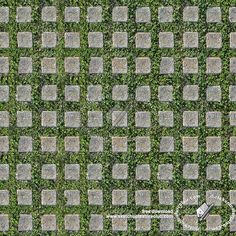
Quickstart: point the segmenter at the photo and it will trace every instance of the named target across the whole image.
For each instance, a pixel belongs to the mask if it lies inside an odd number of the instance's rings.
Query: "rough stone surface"
[[[128,165],[126,164],[114,164],[112,168],[112,178],[115,179],[124,180],[128,178]]]
[[[170,152],[174,152],[174,138],[171,136],[162,136],[160,142],[160,151],[161,153],[168,152],[168,153]]]
[[[65,180],[79,180],[80,178],[80,165],[78,164],[65,164]]]

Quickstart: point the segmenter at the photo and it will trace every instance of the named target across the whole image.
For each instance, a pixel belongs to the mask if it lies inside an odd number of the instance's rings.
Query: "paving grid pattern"
[[[34,234],[53,231],[62,234],[69,232],[82,233],[97,231],[106,234],[117,231],[132,233],[137,231],[143,234],[167,232],[178,234],[183,231],[220,231],[226,233],[236,231],[236,218],[226,228],[220,226],[230,215],[229,209],[220,201],[210,196],[222,197],[236,205],[236,166],[235,162],[236,142],[236,85],[235,81],[236,65],[236,9],[232,3],[217,2],[185,5],[178,0],[162,7],[162,3],[145,1],[131,3],[122,1],[112,4],[105,2],[75,2],[60,3],[56,1],[42,3],[26,1],[24,7],[11,0],[8,6],[1,3],[0,10],[0,154],[0,230],[12,236],[19,231],[28,231]],[[182,226],[174,218],[148,219],[106,219],[108,214],[139,214],[144,209],[172,210],[181,200],[185,202],[182,214],[183,221],[193,227]],[[203,200],[216,205],[205,223],[198,223],[194,210]]]

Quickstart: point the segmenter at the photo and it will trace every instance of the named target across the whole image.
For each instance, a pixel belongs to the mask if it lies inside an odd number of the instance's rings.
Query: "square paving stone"
[[[183,73],[186,74],[197,74],[198,72],[198,60],[197,58],[193,58],[187,57],[183,59]]]
[[[7,102],[9,99],[9,86],[3,85],[1,86],[0,87],[0,102]]]
[[[206,137],[206,152],[210,152],[215,153],[220,152],[222,150],[221,146],[222,144],[221,137],[213,136],[208,136],[210,137]]]
[[[135,73],[138,74],[147,74],[151,73],[151,61],[149,57],[139,57],[135,59],[136,68]]]
[[[97,6],[95,7],[88,7],[87,10],[87,21],[90,23],[97,23],[102,22],[102,8],[101,6]]]
[[[149,7],[140,7],[136,9],[135,15],[136,23],[150,23],[151,21],[151,12]]]
[[[151,48],[151,35],[150,33],[140,32],[138,33],[136,33],[135,38],[136,48],[142,48],[146,49]]]
[[[20,214],[19,218],[18,227],[18,231],[22,231],[20,232],[27,231],[31,231],[33,229],[33,225],[32,220],[33,222],[32,217],[32,215],[28,214]]]
[[[188,22],[197,22],[199,19],[199,10],[198,6],[186,6],[183,10],[183,21]]]
[[[113,8],[112,13],[112,21],[115,22],[126,22],[128,19],[128,7],[126,6],[117,6]]]
[[[136,190],[135,193],[135,201],[136,205],[141,206],[150,206],[151,204],[151,192],[148,190]]]
[[[112,218],[112,231],[127,231],[128,227],[127,220],[127,218]]]
[[[55,6],[46,6],[42,8],[42,21],[47,22],[56,22],[57,18],[57,10]]]
[[[151,91],[150,86],[140,86],[136,88],[135,93],[135,97],[136,101],[141,102],[149,102],[151,98]]]
[[[103,73],[103,58],[101,57],[91,57],[89,65],[89,73],[92,74],[99,74]]]
[[[192,153],[193,152],[198,152],[198,137],[182,137],[183,152],[188,152]]]
[[[229,192],[230,202],[231,204],[236,205],[236,190],[230,190]]]
[[[77,153],[80,151],[80,140],[79,136],[68,136],[64,138],[64,144],[65,150],[66,152]]]
[[[112,193],[112,205],[127,205],[128,203],[128,195],[127,190],[121,190],[117,189],[119,190],[113,190]]]
[[[56,165],[54,164],[43,164],[42,167],[41,177],[42,179],[51,180],[56,180],[57,173],[56,170]]]
[[[231,111],[230,113],[229,111],[230,122],[230,126],[236,126],[236,112]]]
[[[31,190],[23,189],[19,190],[18,188],[17,193],[17,199],[18,205],[32,205],[32,192]]]
[[[126,74],[128,69],[127,68],[127,58],[121,58],[115,57],[117,58],[113,58],[112,61],[112,73],[115,74]]]
[[[113,44],[112,44],[114,48],[127,48],[128,46],[128,36],[127,32],[114,32],[112,35],[112,40]]]
[[[135,147],[135,152],[139,152],[146,153],[151,151],[151,141],[149,136],[137,136],[135,139],[136,149]]]
[[[17,111],[17,127],[22,127],[20,128],[27,127],[32,127],[32,112],[30,111]]]
[[[80,165],[78,164],[65,164],[65,180],[79,180],[80,178]]]
[[[141,128],[149,128],[151,125],[151,116],[150,112],[140,111],[142,112],[135,112],[135,126]]]
[[[174,197],[173,190],[163,189],[165,190],[160,190],[158,191],[159,197],[159,204],[162,205],[173,205],[174,201]]]
[[[18,146],[18,152],[22,153],[31,152],[33,151],[33,141],[32,137],[28,136],[20,136]]]
[[[45,58],[47,57],[41,59],[41,72],[44,74],[53,74],[57,73],[57,69],[56,58]]]
[[[16,100],[20,102],[30,102],[32,98],[31,97],[31,92],[32,90],[30,85],[18,85],[17,87],[16,96]]]
[[[70,102],[78,102],[80,99],[80,86],[74,85],[66,85],[65,88],[65,101]]]
[[[88,111],[88,127],[94,128],[95,127],[102,127],[103,125],[103,112],[101,111]]]
[[[89,164],[87,167],[87,179],[90,180],[102,180],[102,165],[100,164]]]
[[[173,21],[173,7],[169,6],[165,6],[167,7],[159,7],[158,10],[158,17],[159,23],[169,23]]]
[[[236,7],[229,7],[229,21],[232,22],[236,22]]]
[[[90,189],[92,190],[88,190],[88,201],[89,205],[95,205],[99,206],[103,205],[103,191],[98,189]]]
[[[167,86],[159,86],[158,89],[158,95],[159,101],[164,102],[169,102],[173,101],[173,86],[169,85],[165,85]]]
[[[234,74],[236,73],[236,57],[232,57],[231,59],[230,57],[230,72]]]
[[[162,136],[160,140],[160,150],[159,148],[160,153],[163,153],[168,152],[166,153],[174,152],[175,146],[174,138],[171,136]]]
[[[219,215],[208,215],[206,219],[206,231],[220,231],[222,229],[222,225],[221,216]]]
[[[73,215],[65,215],[64,220],[64,222],[65,230],[70,231],[79,231],[80,229],[80,216],[75,214]]]
[[[236,217],[233,217],[231,222],[230,223],[230,232],[235,232],[236,230]]]
[[[216,128],[220,128],[221,126],[221,122],[222,124],[221,120],[222,116],[221,112],[206,112],[206,126],[209,127]]]
[[[43,32],[42,35],[42,47],[45,48],[52,48],[56,47],[57,41],[57,36],[55,32]]]
[[[127,127],[128,121],[128,116],[126,111],[113,111],[112,114],[112,126],[115,127]]]
[[[91,136],[89,143],[89,152],[97,153],[98,152],[103,152],[103,137],[97,136]]]
[[[170,74],[174,73],[174,61],[173,57],[162,57],[160,63],[160,74]]]
[[[221,168],[219,164],[216,164],[212,165],[208,165],[206,171],[206,178],[209,180],[221,180]]]
[[[0,230],[1,232],[5,232],[9,230],[9,218],[7,214],[0,214]]]
[[[31,11],[32,13],[31,7],[17,7],[17,9],[16,22],[21,23],[27,23],[31,22]]]
[[[194,180],[198,179],[199,175],[199,168],[198,164],[185,164],[183,168],[183,178],[185,179]]]
[[[221,33],[209,32],[211,33],[207,33],[206,36],[206,44],[207,48],[211,48],[218,49],[222,47],[222,40]]]
[[[7,7],[0,7],[0,22],[3,23],[8,23],[9,21],[9,8]]]
[[[112,151],[115,152],[127,152],[128,147],[127,146],[127,137],[112,137]]]
[[[88,42],[89,48],[102,48],[103,46],[103,33],[101,32],[89,32],[88,35]]]
[[[9,72],[9,58],[7,57],[0,57],[0,74],[8,74]]]
[[[87,100],[91,102],[97,102],[102,101],[103,98],[102,93],[102,86],[100,85],[89,85],[87,88]]]
[[[230,35],[230,48],[236,48],[236,33],[235,32],[231,32]]]
[[[57,141],[56,137],[41,137],[41,151],[44,152],[50,152],[52,153],[57,151]]]
[[[31,180],[32,176],[31,173],[32,169],[31,164],[17,164],[16,177],[17,180],[22,180],[26,181]]]
[[[198,32],[184,32],[183,37],[183,47],[186,48],[198,48],[199,44],[199,39]]]
[[[210,190],[206,191],[206,202],[208,205],[213,204],[216,206],[221,206],[222,198],[221,191],[219,190]]]
[[[159,47],[162,48],[173,48],[174,46],[174,34],[171,32],[160,32],[159,35]]]
[[[229,100],[232,102],[236,102],[236,86],[232,85],[230,85],[229,88]],[[1,88],[0,86],[0,90],[1,92]]]
[[[41,216],[41,225],[42,231],[56,231],[57,229],[56,215],[51,214],[49,215],[45,215]]]
[[[219,7],[211,7],[207,9],[206,16],[206,21],[209,23],[220,23],[221,21],[221,8]]]
[[[160,111],[158,112],[159,120],[159,126],[164,127],[173,127],[174,125],[174,116],[172,111]]]
[[[184,215],[182,219],[183,221],[183,230],[186,231],[197,231],[199,230],[198,223],[198,217],[195,215]]]
[[[222,63],[220,58],[216,57],[208,57],[206,60],[206,73],[209,74],[220,74],[222,71]]]
[[[78,32],[66,32],[64,37],[65,43],[65,48],[80,48],[80,33]]]
[[[55,111],[43,111],[41,114],[41,126],[46,127],[56,127],[57,125],[57,112]]]
[[[57,197],[56,190],[42,190],[41,195],[41,205],[53,206],[56,205]]]
[[[75,206],[80,205],[80,191],[78,190],[65,190],[64,192],[64,196],[66,200],[66,205],[69,206]]]
[[[32,152],[33,148],[33,141],[32,137],[28,136],[20,136],[18,146],[18,152]]]
[[[0,136],[0,153],[7,153],[9,150],[9,140],[8,136]]]
[[[216,102],[220,102],[221,100],[221,87],[219,86],[208,86],[207,89],[206,93],[207,101]]]
[[[32,33],[30,32],[18,32],[17,35],[17,39],[18,47],[21,48],[32,48],[33,43],[32,38]]]
[[[93,214],[91,214],[89,222],[89,231],[102,231],[103,229],[103,215]]]
[[[41,98],[42,100],[47,101],[56,101],[57,99],[57,85],[45,85],[42,87]]]
[[[166,217],[166,214],[165,216],[161,216],[160,219],[159,228],[161,232],[169,231],[173,231],[174,229],[174,219],[172,215],[168,215],[168,217]]]
[[[65,16],[64,21],[67,22],[71,22],[78,23],[80,20],[80,8],[78,7],[65,7]]]
[[[199,198],[198,194],[198,190],[184,190],[183,193],[183,204],[186,205],[198,205],[198,198]]]
[[[66,57],[64,60],[64,68],[66,73],[73,74],[78,74],[80,71],[80,58],[78,57]]]
[[[198,127],[198,111],[184,111],[183,114],[183,126],[186,127]]]
[[[140,232],[146,231],[150,231],[151,229],[151,218],[143,217],[145,218],[136,218],[135,221],[135,226],[136,224],[135,229],[137,231],[142,231]]]
[[[148,164],[143,164],[141,165],[137,165],[136,168],[136,180],[150,180],[151,176],[151,172],[150,165]]]
[[[229,167],[229,178],[232,180],[236,180],[236,164],[230,164]]]
[[[185,85],[183,89],[183,100],[192,101],[197,101],[199,98],[199,86],[197,85]]]
[[[0,48],[9,48],[9,33],[7,32],[0,32]]]
[[[158,171],[157,178],[160,180],[172,180],[173,178],[173,165],[171,164],[160,164],[158,167]]]
[[[9,112],[7,111],[0,111],[0,127],[4,128],[5,127],[9,127]]]
[[[124,180],[128,178],[128,165],[126,164],[114,164],[112,167],[112,177],[113,179]]]
[[[0,164],[0,181],[4,181],[9,179],[9,165],[7,164]]]
[[[0,190],[0,204],[1,206],[5,206],[9,205],[9,191],[7,190]]]
[[[128,98],[128,86],[126,85],[115,85],[114,87],[113,85],[112,92],[112,100],[119,101],[126,101]]]
[[[33,72],[33,67],[32,63],[33,65],[32,58],[30,57],[20,57],[18,69],[18,73],[21,74],[29,74]]]
[[[70,112],[65,112],[64,119],[65,123],[65,127],[70,128],[77,128],[81,126],[81,123],[80,112],[72,111]]]
[[[236,137],[235,136],[231,136],[230,139],[230,151],[232,152],[236,152]]]

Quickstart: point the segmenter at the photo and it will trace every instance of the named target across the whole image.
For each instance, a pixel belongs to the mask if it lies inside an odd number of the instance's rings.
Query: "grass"
[[[49,235],[65,235],[69,234],[64,229],[64,215],[68,213],[78,213],[81,218],[81,231],[75,235],[88,235],[89,214],[93,213],[104,214],[133,214],[140,213],[143,208],[135,207],[134,197],[134,191],[140,189],[152,189],[152,209],[163,209],[158,203],[158,189],[173,188],[175,199],[175,208],[182,199],[182,193],[184,189],[198,189],[201,197],[199,202],[205,201],[205,191],[209,189],[220,189],[224,198],[228,199],[228,190],[236,188],[236,183],[228,179],[228,165],[235,162],[235,155],[229,151],[229,137],[236,134],[236,129],[229,126],[228,112],[236,109],[236,105],[228,100],[228,86],[235,84],[235,77],[229,73],[229,58],[236,56],[236,51],[229,49],[229,33],[236,30],[235,24],[231,24],[228,20],[228,8],[234,5],[233,0],[225,1],[220,0],[214,1],[195,0],[189,1],[174,0],[166,1],[145,0],[127,1],[110,1],[106,0],[88,1],[69,0],[65,1],[20,1],[1,1],[0,5],[10,7],[10,24],[0,24],[1,31],[8,31],[10,35],[10,49],[1,49],[1,56],[9,56],[11,60],[10,73],[0,78],[0,83],[10,86],[10,102],[0,104],[0,110],[9,110],[11,119],[11,128],[1,128],[0,135],[9,135],[11,148],[9,153],[1,156],[1,163],[8,163],[10,167],[10,181],[0,183],[0,189],[9,189],[11,198],[9,207],[1,207],[1,211],[10,215],[10,229],[7,235],[17,235],[18,218],[20,213],[33,213],[34,230],[26,235],[42,235],[40,223],[40,215],[47,213],[57,214],[58,232]],[[110,117],[106,115],[114,106],[125,109],[129,103],[129,128],[111,129]],[[63,122],[64,111],[79,110],[82,114],[82,123],[84,127],[78,130],[65,128]],[[59,149],[56,155],[44,154],[40,153],[40,136],[57,136]],[[208,56],[220,56],[223,63],[223,69],[221,74],[216,76],[206,76],[205,71],[205,61]],[[174,180],[170,183],[161,182],[156,179],[157,168],[160,163],[172,163],[175,169]],[[103,128],[96,129],[86,128],[87,114],[88,110],[103,110],[105,119]],[[41,128],[40,117],[42,110],[53,110],[58,111],[58,125],[57,129]],[[200,115],[200,123],[198,128],[185,129],[182,125],[182,114],[183,110],[198,110]],[[134,153],[134,137],[139,135],[150,135],[152,143],[152,151],[147,154]],[[124,189],[129,191],[129,205],[125,207],[111,207],[111,189]],[[182,58],[187,56],[199,58],[199,74],[192,76],[183,76],[182,71]],[[77,182],[64,182],[64,163],[79,163],[81,167],[81,179]],[[211,135],[222,136],[223,144],[222,152],[215,154],[205,154],[205,137]],[[152,115],[152,127],[148,129],[138,129],[134,127],[134,111],[150,111]],[[129,136],[128,153],[117,155],[111,152],[111,136]],[[40,61],[41,57],[57,57],[58,74],[46,76],[40,73]],[[71,76],[64,73],[64,59],[68,56],[80,56],[81,72],[78,76]],[[135,75],[135,58],[139,56],[147,56],[151,58],[152,64],[152,72],[146,76]],[[210,129],[205,126],[205,111],[221,111],[223,115],[223,125],[221,129]],[[64,86],[70,84],[81,85],[81,99],[79,103],[64,103]],[[104,101],[99,103],[88,103],[86,99],[87,86],[91,84],[99,84],[103,86]],[[184,163],[199,163],[201,173],[198,181],[187,181],[182,178],[182,169]],[[127,57],[128,63],[128,74],[114,77],[111,72],[111,58],[116,57]],[[93,155],[89,154],[88,149],[89,136],[98,134],[105,138],[105,151],[101,154]],[[191,155],[183,154],[181,136],[199,136],[199,152]],[[17,163],[31,163],[33,170],[33,180],[28,182],[17,181],[15,177]],[[116,181],[111,178],[111,171],[113,163],[129,163],[129,179],[125,181]],[[185,84],[198,84],[200,88],[200,98],[198,102],[187,102],[182,100],[182,89]],[[130,100],[126,102],[114,102],[111,98],[112,85],[127,84],[129,88]],[[129,19],[127,23],[116,24],[111,21],[112,8],[117,5],[125,5],[129,7]],[[41,94],[41,87],[45,84],[57,84],[59,97],[57,102],[42,102],[40,98]],[[64,136],[79,135],[81,140],[81,152],[77,154],[69,154],[64,152]],[[162,128],[158,126],[157,115],[158,110],[173,110],[175,119],[175,128]],[[185,5],[195,5],[199,6],[200,19],[198,23],[183,23],[182,18],[182,10]],[[206,32],[222,32],[223,46],[220,50],[205,49],[205,38]],[[182,33],[188,31],[199,31],[199,49],[182,49]],[[57,189],[57,207],[41,207],[40,191],[47,188]],[[104,207],[99,207],[88,206],[87,195],[87,190],[93,188],[104,189]],[[158,72],[161,56],[175,57],[175,73],[171,76],[160,76]],[[32,90],[32,103],[20,103],[15,100],[16,86],[22,84],[31,84]],[[151,102],[147,104],[136,103],[134,99],[135,89],[138,85],[150,85],[152,92]],[[127,31],[129,36],[129,47],[125,49],[113,49],[111,39],[113,31]],[[19,24],[15,22],[16,12],[16,7],[21,5],[32,6],[32,24]],[[20,110],[31,110],[33,114],[33,127],[25,129],[16,127],[16,113]],[[96,182],[89,182],[86,178],[88,163],[102,163],[104,180]],[[174,32],[175,38],[175,47],[171,49],[158,49],[158,34],[161,30]],[[102,56],[104,60],[104,74],[97,76],[89,76],[88,71],[89,60],[90,56]],[[41,49],[41,32],[54,31],[58,33],[59,40],[56,49]],[[151,165],[152,175],[150,181],[144,183],[135,181],[135,166],[142,163],[147,163]],[[174,85],[174,102],[167,104],[159,102],[157,97],[158,85]],[[18,138],[22,135],[28,135],[34,137],[34,152],[27,154],[18,154],[17,149]],[[73,208],[65,207],[64,189],[79,189],[81,193],[81,205]],[[152,48],[147,50],[143,49],[136,49],[134,39],[135,33],[150,31],[152,35]],[[221,163],[223,176],[222,181],[212,182],[206,180],[205,171],[207,164]],[[135,24],[135,9],[139,6],[150,6],[152,15],[152,24]],[[17,48],[16,34],[21,31],[32,31],[34,46],[31,50]],[[57,23],[41,23],[41,8],[45,5],[55,5],[58,10],[58,18]],[[79,31],[81,36],[81,47],[77,49],[64,49],[64,32]],[[90,24],[86,22],[87,7],[98,5],[103,7],[103,22],[98,24]],[[26,207],[17,205],[16,189],[33,189],[33,207]],[[164,5],[174,6],[174,23],[158,24],[158,7]],[[81,11],[81,20],[79,24],[73,23],[64,23],[64,6],[79,6]],[[100,49],[88,49],[87,36],[89,31],[98,31],[104,33],[104,47]],[[220,6],[222,11],[222,24],[207,24],[205,20],[207,6]],[[162,135],[175,136],[175,152],[171,154],[159,154],[159,142]],[[41,165],[47,163],[56,163],[58,177],[56,182],[41,180]],[[222,103],[207,103],[205,92],[208,85],[220,85],[222,90]],[[33,58],[33,74],[25,76],[18,75],[18,62],[20,56],[29,56]],[[152,229],[149,233],[137,233],[137,235],[159,235],[159,220],[153,220]],[[104,219],[104,230],[100,235],[112,235],[110,220]],[[175,230],[166,235],[189,235],[189,233],[183,233],[181,225],[176,223]],[[226,218],[229,213],[228,208],[223,207],[216,209],[214,213]],[[121,235],[134,235],[134,221],[129,220],[129,230]],[[217,235],[229,235],[229,229],[224,227]],[[205,226],[201,225],[201,233],[195,235],[205,235],[204,230]],[[195,208],[187,208],[187,213],[194,213]],[[207,235],[216,235],[215,232]]]

